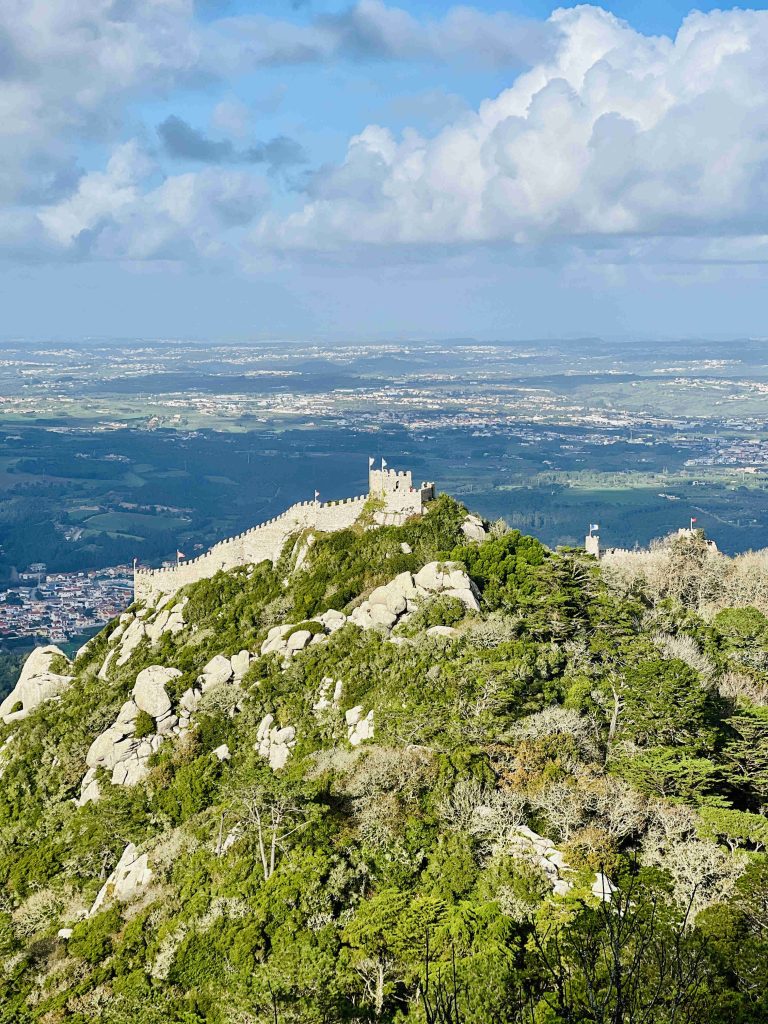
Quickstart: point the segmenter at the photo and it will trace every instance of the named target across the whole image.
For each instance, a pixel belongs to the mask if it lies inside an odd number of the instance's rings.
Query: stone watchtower
[[[400,523],[410,516],[421,514],[426,503],[433,500],[435,496],[435,485],[431,482],[422,482],[418,488],[413,485],[412,475],[411,471],[400,471],[387,468],[386,462],[382,460],[381,468],[375,469],[372,458],[369,462],[369,497],[384,503],[384,509],[375,515],[378,522],[390,524]]]

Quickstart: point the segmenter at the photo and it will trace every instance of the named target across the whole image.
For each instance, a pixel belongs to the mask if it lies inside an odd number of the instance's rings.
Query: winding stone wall
[[[286,541],[293,534],[308,529],[330,532],[344,529],[352,525],[363,511],[367,494],[330,503],[303,502],[293,505],[282,514],[237,536],[219,542],[207,552],[176,567],[153,570],[138,570],[135,576],[134,591],[135,599],[154,603],[160,595],[171,594],[188,584],[213,576],[216,572],[267,560],[276,562]]]
[[[421,514],[426,503],[435,498],[434,483],[422,483],[420,487],[414,487],[411,472],[385,468],[374,469],[369,468],[369,494],[325,503],[307,501],[295,504],[278,516],[237,536],[219,542],[202,555],[173,567],[154,570],[137,569],[134,579],[134,598],[153,604],[162,596],[174,593],[184,586],[212,576],[217,572],[268,560],[274,563],[279,558],[286,540],[293,534],[310,529],[326,532],[332,532],[348,528],[359,518],[369,497],[384,505],[374,512],[374,520],[379,525],[400,525],[411,516]]]

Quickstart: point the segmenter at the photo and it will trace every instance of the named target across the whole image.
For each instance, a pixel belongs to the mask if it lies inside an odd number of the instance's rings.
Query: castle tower
[[[406,493],[413,490],[412,473],[408,471],[400,471],[388,468],[386,461],[382,459],[382,465],[380,469],[375,469],[372,464],[373,460],[369,460],[369,492],[371,496],[386,499],[387,495],[399,493]]]
[[[600,540],[598,532],[599,526],[596,524],[590,524],[589,532],[585,538],[584,546],[587,553],[594,556],[596,559],[600,559]]]
[[[381,468],[375,469],[372,457],[369,461],[369,497],[384,503],[384,509],[376,513],[376,520],[382,524],[402,523],[408,516],[421,514],[426,503],[434,499],[435,495],[434,483],[424,481],[419,488],[413,486],[412,471],[402,471],[389,468],[385,460],[381,459]]]

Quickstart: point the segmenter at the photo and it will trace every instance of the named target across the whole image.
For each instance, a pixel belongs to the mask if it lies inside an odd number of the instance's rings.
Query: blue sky
[[[768,15],[763,9],[632,2],[558,9],[539,2],[458,5],[360,0],[352,4],[169,0],[9,0],[0,7],[0,296],[4,336],[73,339],[85,336],[362,339],[451,336],[518,338],[601,334],[619,337],[764,336],[768,230]]]
[[[677,2],[657,2],[646,0],[625,0],[604,6],[619,17],[626,20],[643,33],[674,35],[683,19],[692,9],[693,4]],[[257,10],[275,17],[290,19],[300,23],[306,19],[307,13],[337,11],[341,6],[332,3],[292,4],[280,0],[256,5],[246,0],[219,3],[214,1],[197,5],[199,14],[205,20],[211,21],[225,13],[230,15],[252,13]],[[538,0],[520,0],[520,2],[502,4],[479,2],[473,5],[479,10],[493,13],[501,10],[521,16],[545,20],[558,5]],[[401,5],[417,17],[428,18],[447,11],[454,5],[447,3],[436,3],[432,0],[420,0],[420,2]],[[766,4],[727,5],[712,3],[696,3],[695,9],[703,12],[734,7],[756,10],[766,10]]]

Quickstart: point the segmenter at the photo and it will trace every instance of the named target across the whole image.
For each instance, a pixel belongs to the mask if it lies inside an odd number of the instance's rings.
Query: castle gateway
[[[374,521],[380,525],[400,525],[412,516],[422,514],[425,504],[435,498],[435,486],[430,481],[414,488],[411,472],[389,469],[383,459],[381,469],[374,468],[373,460],[369,460],[369,494],[329,502],[307,501],[295,504],[278,516],[239,535],[219,542],[202,555],[173,567],[160,569],[137,569],[134,575],[134,599],[154,604],[163,596],[173,594],[185,585],[213,576],[219,571],[268,560],[274,562],[279,558],[286,540],[292,535],[309,529],[330,532],[346,529],[358,519],[367,503],[372,499]]]

